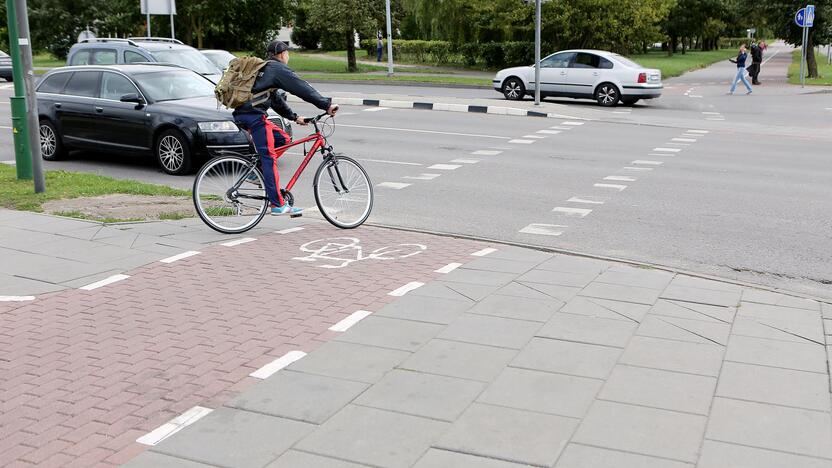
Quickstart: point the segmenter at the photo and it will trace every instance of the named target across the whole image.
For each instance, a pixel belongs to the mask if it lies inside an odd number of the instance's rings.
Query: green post
[[[31,149],[29,145],[29,141],[26,114],[25,87],[18,31],[17,13],[14,0],[6,0],[10,50],[13,66],[13,79],[15,96],[10,98],[12,115],[13,137],[17,175],[17,179],[32,179]]]

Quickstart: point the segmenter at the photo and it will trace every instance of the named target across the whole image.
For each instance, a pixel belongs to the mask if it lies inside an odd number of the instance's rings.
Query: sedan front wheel
[[[596,88],[595,99],[599,105],[606,107],[611,107],[616,105],[621,97],[616,86],[610,83],[603,83]]]
[[[180,131],[173,129],[169,129],[161,133],[156,141],[155,150],[156,159],[163,171],[172,175],[182,175],[190,172],[192,163],[191,149],[188,142],[184,136]]]
[[[510,78],[504,82],[503,86],[502,91],[506,99],[511,100],[523,100],[526,91],[523,83],[520,79],[516,78]]]

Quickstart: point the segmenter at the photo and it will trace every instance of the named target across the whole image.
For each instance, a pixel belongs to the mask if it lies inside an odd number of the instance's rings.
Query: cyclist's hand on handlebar
[[[327,113],[328,114],[332,116],[335,116],[336,112],[338,111],[339,107],[338,105],[333,104],[328,108]]]
[[[309,121],[305,118],[301,116],[297,116],[295,120],[295,123],[302,126],[308,125]]]

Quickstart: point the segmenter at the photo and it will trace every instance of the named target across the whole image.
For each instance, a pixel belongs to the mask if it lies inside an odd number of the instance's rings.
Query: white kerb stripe
[[[584,125],[584,122],[566,121],[565,121],[560,124],[562,125],[573,126],[577,126]]]
[[[475,164],[479,162],[481,160],[477,159],[469,159],[459,158],[461,159],[456,159],[449,161],[454,163],[469,164]]]
[[[502,151],[494,150],[478,150],[471,153],[473,155],[480,155],[493,156],[502,153]]]
[[[613,176],[608,176],[604,177],[604,180],[619,181],[625,181],[632,182],[637,180],[633,177],[612,175]]]
[[[287,234],[303,230],[305,228],[301,227],[295,227],[286,229],[276,231],[276,233],[281,234]]]
[[[605,202],[606,201],[596,199],[592,199],[592,197],[572,197],[566,201],[571,202],[577,203],[598,204],[604,204]]]
[[[658,148],[653,148],[652,152],[653,151],[658,152],[678,152],[682,150],[678,148],[674,148],[656,147]]]
[[[398,288],[388,293],[388,295],[392,296],[396,296],[398,297],[403,296],[407,293],[420,287],[425,284],[421,282],[410,282],[405,285]]]
[[[0,302],[15,302],[30,301],[35,299],[35,296],[0,296]]]
[[[80,289],[85,290],[92,290],[117,282],[128,278],[131,276],[122,274],[118,274],[109,277],[97,282],[81,287]]]
[[[508,143],[517,144],[530,144],[535,142],[536,140],[515,139],[514,139],[510,140],[509,139]]]
[[[239,239],[227,242],[221,244],[222,246],[231,247],[258,240],[255,238],[242,238],[240,239]]]
[[[136,442],[146,445],[153,446],[171,436],[185,427],[192,424],[213,411],[213,409],[196,406],[161,426],[149,433],[137,439]]]
[[[520,233],[537,235],[558,236],[563,235],[563,228],[566,228],[568,226],[546,224],[532,223],[523,228],[519,231]]]
[[[635,160],[631,162],[631,164],[642,165],[662,165],[663,163],[662,161],[644,160]]]
[[[493,248],[485,248],[483,249],[478,251],[471,254],[469,255],[474,256],[481,257],[486,256],[492,253],[497,251],[497,249]]]
[[[278,371],[307,355],[304,351],[295,350],[287,353],[262,367],[249,375],[256,378],[265,379],[269,377]]]
[[[460,165],[446,164],[435,164],[433,165],[428,167],[428,169],[441,170],[453,170],[457,169],[462,166]]]
[[[546,134],[558,134],[562,132],[561,130],[549,130],[543,129],[545,130],[540,130],[535,133]]]
[[[407,187],[411,185],[410,183],[387,182],[386,182],[382,182],[382,183],[377,184],[377,187],[382,187],[394,189],[399,190]]]
[[[460,263],[451,263],[439,269],[435,270],[436,273],[440,273],[445,274],[450,272],[463,265]]]
[[[579,208],[565,207],[556,207],[552,209],[552,212],[557,212],[569,216],[574,216],[585,217],[593,211],[590,209]]]
[[[358,310],[329,328],[330,331],[343,332],[347,330],[354,325],[364,318],[372,314],[371,311],[362,310]]]
[[[595,186],[593,187],[603,188],[608,188],[615,189],[621,191],[622,191],[627,188],[627,185],[609,184],[597,183],[593,185]]]
[[[165,263],[172,263],[176,261],[196,255],[201,253],[198,251],[187,251],[180,254],[176,255],[160,260],[160,262]]]

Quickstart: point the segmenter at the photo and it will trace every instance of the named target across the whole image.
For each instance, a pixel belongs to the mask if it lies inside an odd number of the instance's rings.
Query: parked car
[[[12,61],[10,56],[4,52],[0,50],[0,77],[8,81],[12,81]]]
[[[193,71],[167,64],[130,64],[103,66],[71,66],[54,69],[45,74],[36,88],[40,126],[41,153],[45,160],[57,160],[65,157],[70,149],[83,149],[108,152],[153,155],[164,171],[170,174],[186,174],[210,157],[220,154],[222,150],[249,151],[249,141],[246,134],[235,125],[229,109],[219,109],[214,94],[214,84]],[[279,116],[270,114],[270,120],[291,134],[291,127]]]
[[[228,66],[231,60],[237,57],[229,52],[225,50],[200,50],[200,52],[210,60],[215,66],[221,70],[225,70]]]
[[[660,97],[663,88],[660,70],[646,68],[620,55],[611,52],[595,50],[568,50],[555,53],[542,59],[540,65],[540,97],[550,96],[593,99],[603,106],[615,106],[619,101],[626,105],[631,105],[642,99],[652,99]],[[498,72],[493,80],[493,88],[500,92],[509,100],[521,100],[527,95],[533,95],[535,90],[535,72],[534,65],[504,69]]]
[[[106,38],[99,38],[85,39],[72,46],[67,57],[67,65],[102,65],[159,62],[169,63],[190,69],[206,77],[214,83],[218,82],[223,72],[196,49],[186,45],[176,39],[145,37],[134,37],[129,39]]]

